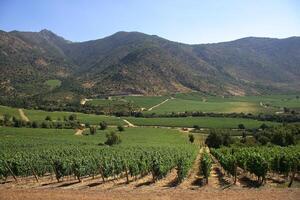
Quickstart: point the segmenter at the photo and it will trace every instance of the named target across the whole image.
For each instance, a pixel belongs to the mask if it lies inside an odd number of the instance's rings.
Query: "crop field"
[[[38,110],[32,110],[24,109],[24,113],[26,114],[30,121],[35,121],[40,122],[45,120],[46,116],[50,116],[52,120],[62,120],[65,118],[63,117],[68,117],[72,114],[76,114],[78,120],[83,123],[98,124],[102,121],[106,122],[110,125],[115,125],[124,124],[124,122],[119,118],[112,116],[99,115],[91,114],[76,113],[70,112],[50,112]]]
[[[144,108],[148,109],[160,103],[169,98],[170,97],[164,96],[125,96],[124,99],[128,101],[132,102],[136,105],[142,108]]]
[[[141,108],[148,109],[156,105],[169,98],[170,97],[164,96],[115,96],[108,99],[93,99],[88,101],[87,104],[102,106],[117,105],[125,105],[130,103],[131,104],[137,107]]]
[[[53,147],[62,145],[66,146],[70,145],[85,146],[93,146],[98,147],[98,143],[104,143],[106,138],[105,135],[111,131],[116,131],[116,128],[109,128],[106,130],[97,130],[97,133],[94,135],[86,135],[80,136],[74,135],[76,130],[68,129],[53,129],[31,128],[16,128],[0,127],[0,148],[12,149],[17,148],[22,148],[49,147]],[[172,144],[176,145],[187,144],[187,136],[176,130],[155,128],[148,127],[140,128],[136,128],[126,128],[121,134],[122,144],[121,142],[120,146],[132,146],[139,145],[148,146],[167,145]],[[90,131],[86,130],[86,134]]]
[[[109,100],[105,99],[94,99],[88,102],[88,104],[104,106],[122,105],[130,103],[136,107],[143,108],[145,112],[162,114],[174,112],[197,111],[206,112],[229,113],[251,113],[255,114],[260,113],[273,113],[281,111],[283,107],[296,109],[300,109],[300,102],[299,95],[270,95],[260,96],[228,97],[224,97],[206,96],[196,92],[190,93],[180,93],[172,95],[172,99],[170,96],[117,96],[113,97]],[[159,104],[165,101],[166,99],[170,100],[160,105]],[[159,105],[148,111],[148,109],[157,105]]]
[[[239,124],[243,124],[247,128],[257,128],[263,124],[264,123],[269,126],[276,125],[280,124],[275,122],[260,121],[251,119],[233,118],[211,117],[188,117],[166,118],[141,118],[129,117],[125,119],[127,120],[135,125],[142,126],[155,126],[178,127],[193,127],[194,125],[198,125],[199,127],[206,128],[237,128]]]
[[[174,95],[175,99],[171,99],[167,102],[147,112],[164,113],[178,112],[193,111],[212,112],[225,113],[264,113],[274,113],[281,110],[284,107],[299,109],[300,107],[300,99],[295,95],[281,95],[259,96],[233,97],[223,97],[203,96],[198,93],[191,93],[187,94],[178,94]]]
[[[89,105],[104,106],[120,106],[128,104],[128,103],[130,103],[125,100],[121,101],[122,100],[110,99],[112,100],[108,99],[93,99],[86,102],[88,103],[85,103]]]

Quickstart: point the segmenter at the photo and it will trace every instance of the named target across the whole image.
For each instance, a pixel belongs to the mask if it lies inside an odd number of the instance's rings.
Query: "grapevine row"
[[[5,179],[9,176],[13,176],[17,181],[17,177],[34,176],[38,182],[38,178],[47,174],[54,174],[58,182],[64,177],[72,175],[76,177],[80,182],[83,177],[100,175],[102,180],[105,181],[110,177],[115,177],[126,176],[128,183],[129,176],[134,177],[146,175],[151,173],[154,181],[165,177],[172,168],[177,168],[178,181],[180,182],[187,176],[188,172],[191,167],[196,155],[197,150],[195,146],[187,145],[171,147],[116,147],[112,148],[106,147],[83,147],[79,148],[75,146],[56,148],[48,148],[43,150],[39,149],[27,151],[4,151],[0,153],[0,177]]]
[[[236,179],[237,167],[239,167],[257,176],[258,182],[263,183],[265,179],[268,172],[272,172],[286,175],[287,176],[289,175],[291,180],[288,186],[291,186],[296,173],[300,171],[300,149],[297,145],[293,147],[259,147],[243,148],[237,149],[231,148],[211,149],[211,153],[217,158],[224,169]]]

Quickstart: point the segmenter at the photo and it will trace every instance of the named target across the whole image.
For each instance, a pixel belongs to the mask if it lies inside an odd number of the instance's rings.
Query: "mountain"
[[[41,94],[45,95],[57,93],[62,94],[70,94],[87,96],[127,94],[143,94],[150,95],[181,92],[199,91],[206,94],[223,95],[236,95],[296,92],[300,92],[300,37],[293,37],[284,39],[258,38],[251,37],[223,43],[192,45],[188,45],[167,40],[154,35],[149,35],[137,32],[118,32],[106,38],[84,42],[71,42],[59,36],[48,30],[43,30],[39,32],[22,32],[16,31],[8,32],[0,31],[0,94],[6,96],[31,96]],[[57,88],[49,87],[45,82],[52,79],[62,80],[62,84]]]

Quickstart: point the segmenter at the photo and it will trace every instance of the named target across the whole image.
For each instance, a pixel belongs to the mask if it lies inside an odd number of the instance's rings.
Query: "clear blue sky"
[[[183,0],[79,0],[0,0],[0,29],[6,31],[16,30],[29,31],[38,31],[45,28],[50,30],[72,41],[83,41],[101,38],[112,34],[118,31],[137,31],[161,36],[170,40],[188,43],[204,43],[226,41],[249,36],[272,37],[282,38],[292,36],[300,36],[300,0]]]

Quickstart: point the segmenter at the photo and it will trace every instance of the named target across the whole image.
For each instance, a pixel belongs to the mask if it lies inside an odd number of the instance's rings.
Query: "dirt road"
[[[171,99],[167,99],[162,102],[148,109],[148,111],[150,111],[155,108],[165,103]]]
[[[295,188],[293,189],[270,188],[256,189],[243,188],[239,189],[233,189],[221,190],[205,187],[193,190],[182,189],[174,187],[175,188],[161,189],[133,189],[129,190],[125,189],[107,190],[75,190],[53,189],[0,189],[0,200],[34,200],[38,199],[49,200],[58,200],[62,199],[67,200],[83,200],[87,199],[92,200],[143,200],[181,200],[185,199],[192,200],[200,199],[211,200],[236,200],[240,199],[245,200],[278,200],[276,199],[295,200],[300,198],[300,190]]]
[[[20,116],[23,121],[29,122],[30,121],[28,117],[27,117],[22,109],[18,109],[19,113]]]
[[[127,120],[125,119],[122,120],[129,126],[127,127],[136,127],[136,126]]]

